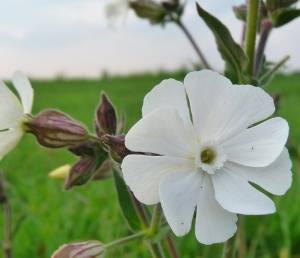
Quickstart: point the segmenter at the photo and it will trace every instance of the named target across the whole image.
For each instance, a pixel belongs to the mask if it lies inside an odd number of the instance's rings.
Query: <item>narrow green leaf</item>
[[[274,27],[280,27],[286,24],[299,17],[300,17],[300,9],[290,8],[284,8],[276,10],[272,14],[272,19]]]
[[[244,51],[234,40],[230,32],[226,26],[214,16],[207,12],[197,3],[197,10],[199,15],[204,21],[210,29],[214,35],[219,51],[222,57],[225,62],[226,68],[226,73],[234,83],[240,82],[244,82],[243,72],[247,64],[247,59],[246,55]]]
[[[139,218],[133,202],[131,193],[120,174],[119,170],[115,168],[113,170],[114,180],[117,192],[118,199],[122,212],[127,223],[129,227],[132,231],[137,231],[141,230],[141,226]]]

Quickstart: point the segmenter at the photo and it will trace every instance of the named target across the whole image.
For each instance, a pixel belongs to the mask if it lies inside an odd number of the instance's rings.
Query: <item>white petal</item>
[[[33,90],[29,80],[28,79],[22,72],[18,71],[16,72],[15,72],[13,76],[12,81],[19,94],[23,105],[24,113],[26,114],[30,114],[32,109],[33,99]]]
[[[170,156],[181,157],[192,157],[195,149],[195,140],[192,128],[183,122],[176,109],[170,108],[160,108],[155,110],[148,114],[135,124],[129,131],[125,139],[125,143],[128,149],[138,152],[146,152]]]
[[[159,185],[161,181],[166,175],[179,171],[185,171],[189,169],[191,161],[183,159],[178,158],[174,158],[163,156],[130,155],[127,155],[123,161],[121,166],[125,182],[130,188],[138,200],[143,203],[149,205],[155,204],[159,202]]]
[[[236,225],[237,219],[236,214],[230,212],[222,208],[218,202],[216,201],[213,187],[210,176],[205,176],[205,182],[203,182],[203,187],[198,200],[197,205],[196,226],[195,224],[196,237],[199,242],[205,244],[211,244],[223,242],[232,237],[236,231],[237,227]]]
[[[21,130],[13,129],[12,130],[1,132],[0,133],[0,159],[13,149],[17,144],[21,138],[21,137],[23,133]]]
[[[173,232],[178,236],[183,236],[189,232],[192,224],[192,221],[196,206],[199,195],[201,191],[202,175],[198,172],[194,172],[184,171],[186,172],[174,173],[169,175],[164,179],[160,185],[159,189],[159,193],[162,207],[165,217]]]
[[[225,167],[212,176],[216,199],[223,208],[231,212],[240,214],[251,215],[257,215],[275,213],[275,206],[272,200],[262,193],[257,190],[252,186],[243,178],[234,174],[234,172],[230,172]]]
[[[0,130],[11,128],[17,126],[15,125],[19,122],[23,115],[23,109],[18,99],[2,81],[0,81]]]
[[[258,125],[245,130],[241,133],[225,142],[223,145],[228,160],[236,163],[248,166],[257,167],[262,167],[270,165],[281,153],[287,140],[289,130],[288,123],[284,119],[276,117],[268,120]]]
[[[184,81],[191,107],[194,124],[201,138],[207,141],[222,141],[233,135],[234,135],[253,124],[263,120],[270,116],[275,110],[273,100],[265,91],[260,88],[248,85],[232,85],[228,79],[215,72],[207,70],[189,73],[186,77]]]
[[[285,194],[290,187],[292,182],[292,175],[291,171],[292,163],[289,156],[288,151],[285,147],[280,156],[272,163],[268,167],[258,168],[248,167],[240,165],[233,163],[226,163],[226,167],[235,174],[240,176],[244,178],[248,181],[252,182],[258,185],[266,190],[272,194],[281,195]]]
[[[173,79],[167,79],[169,80],[164,80],[156,86],[145,96],[142,110],[143,116],[151,112],[157,108],[166,107],[172,107],[178,110],[179,113],[183,120],[189,123],[190,121],[190,117],[186,94],[185,89],[183,83]]]

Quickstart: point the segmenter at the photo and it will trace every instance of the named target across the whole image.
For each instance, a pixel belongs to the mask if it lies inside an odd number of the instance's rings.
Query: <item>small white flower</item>
[[[125,158],[122,164],[124,179],[135,195],[143,203],[149,205],[161,203],[166,218],[173,232],[178,236],[183,236],[190,231],[194,214],[197,208],[195,228],[196,236],[199,242],[209,244],[226,241],[236,232],[237,214],[267,214],[275,212],[275,206],[272,200],[252,186],[249,182],[255,184],[276,195],[283,195],[291,185],[291,162],[285,145],[289,129],[286,121],[278,117],[261,122],[271,116],[275,110],[273,99],[261,88],[248,85],[232,85],[230,81],[217,73],[207,70],[189,73],[185,78],[184,83],[171,79],[162,82],[146,95],[142,110],[143,118],[130,129],[125,140],[126,145],[131,151],[159,154],[155,156],[139,155],[130,155]]]
[[[18,98],[5,84],[3,81],[0,81],[0,159],[4,156],[15,147],[21,138],[23,134],[22,122],[26,119],[25,115],[31,113],[32,106],[33,102],[33,90],[29,81],[23,73],[19,72],[15,72],[13,76],[12,81],[20,97],[21,101]]]

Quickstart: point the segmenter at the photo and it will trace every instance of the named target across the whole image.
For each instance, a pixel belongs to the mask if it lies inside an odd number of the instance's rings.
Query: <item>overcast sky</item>
[[[157,26],[150,26],[148,22],[137,18],[133,13],[129,13],[123,23],[113,28],[109,25],[104,13],[104,6],[110,0],[1,0],[0,9],[0,77],[9,78],[14,70],[22,70],[31,76],[40,77],[51,77],[61,73],[71,77],[75,76],[80,77],[97,76],[104,70],[113,73],[124,73],[163,69],[174,69],[197,61],[194,53],[187,41],[179,30],[173,25],[169,25],[164,28]],[[291,57],[289,64],[289,69],[300,69],[300,19],[281,29],[277,29],[271,36],[267,51],[267,55],[275,61],[290,53]],[[185,22],[192,32],[212,65],[217,69],[221,69],[223,64],[216,49],[213,37],[202,21],[197,17],[193,1],[190,0],[184,18]],[[236,20],[231,10],[232,5],[241,3],[241,0],[199,0],[200,4],[217,16],[228,26],[238,41],[240,37],[241,23]]]

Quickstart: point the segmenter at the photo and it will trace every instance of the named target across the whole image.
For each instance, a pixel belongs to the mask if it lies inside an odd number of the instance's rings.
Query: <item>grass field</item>
[[[65,151],[54,151],[39,147],[32,136],[26,135],[17,149],[10,153],[0,164],[10,183],[10,193],[13,209],[13,219],[15,224],[22,220],[14,236],[14,258],[49,258],[53,250],[63,243],[80,240],[97,239],[107,242],[129,234],[117,204],[112,180],[91,183],[68,192],[62,191],[62,182],[50,180],[46,177],[49,171],[63,164],[73,162],[74,158]],[[87,125],[92,129],[95,108],[99,100],[99,94],[102,90],[106,91],[118,109],[127,112],[127,128],[139,118],[143,95],[164,78],[171,77],[163,73],[154,75],[148,74],[136,76],[116,77],[99,80],[67,80],[33,81],[35,95],[34,114],[46,108],[55,108],[66,112]],[[295,257],[300,257],[300,177],[297,168],[297,162],[294,162],[294,178],[293,185],[288,194],[282,197],[275,197],[278,210],[277,214],[266,216],[249,216],[245,219],[247,231],[247,240],[249,248],[249,257],[269,258],[278,257],[282,258]],[[285,76],[279,75],[268,88],[272,93],[280,93],[282,97],[279,114],[290,122],[290,142],[297,147],[300,142],[300,74]],[[177,240],[182,254],[181,258],[197,258],[201,257],[214,258],[221,249],[220,245],[206,247],[197,243],[193,231],[187,236]],[[139,258],[145,258],[150,257],[145,246],[138,243],[134,243],[109,253],[106,257]],[[180,72],[170,75],[178,79],[183,79],[183,73]],[[2,217],[0,217],[0,228],[2,228]]]

